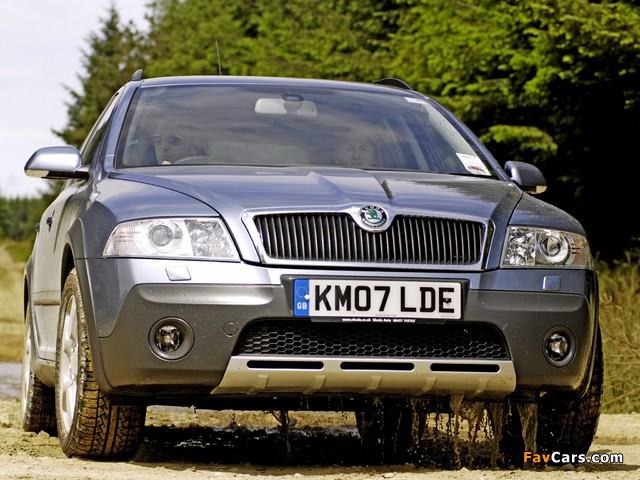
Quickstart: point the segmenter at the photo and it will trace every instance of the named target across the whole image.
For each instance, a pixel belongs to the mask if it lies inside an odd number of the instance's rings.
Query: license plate
[[[294,281],[294,315],[310,317],[342,317],[346,320],[350,318],[354,321],[365,318],[390,319],[394,318],[461,319],[461,284],[454,282],[438,282],[406,281],[299,279]]]

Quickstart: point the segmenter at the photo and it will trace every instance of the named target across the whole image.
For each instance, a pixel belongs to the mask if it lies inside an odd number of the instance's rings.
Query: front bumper
[[[79,268],[85,301],[94,357],[94,370],[101,388],[114,395],[147,398],[150,402],[165,398],[197,398],[263,396],[365,395],[394,394],[416,397],[458,394],[468,397],[492,399],[530,391],[577,390],[588,374],[596,322],[595,273],[587,271],[506,270],[478,273],[332,271],[277,269],[230,263],[160,261],[125,259],[83,261]],[[507,359],[399,358],[326,356],[317,358],[281,355],[257,356],[233,354],[244,328],[255,321],[294,321],[291,279],[323,276],[350,278],[460,280],[464,285],[462,324],[492,326],[504,339],[509,354]],[[183,319],[193,331],[193,344],[188,354],[179,359],[162,359],[149,346],[150,331],[157,322],[168,317]],[[575,340],[572,362],[560,368],[545,359],[543,343],[546,333],[559,326],[570,331]]]

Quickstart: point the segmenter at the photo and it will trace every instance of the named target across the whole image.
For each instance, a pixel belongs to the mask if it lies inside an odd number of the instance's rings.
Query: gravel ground
[[[157,480],[178,478],[182,480],[244,478],[248,480],[272,480],[276,478],[303,478],[307,480],[357,480],[386,479],[411,480],[438,479],[475,480],[486,479],[535,480],[539,479],[604,480],[640,478],[640,415],[603,415],[590,454],[623,454],[623,463],[588,463],[578,466],[553,467],[538,465],[524,469],[501,470],[490,466],[491,441],[471,444],[463,439],[452,443],[450,437],[438,437],[429,444],[420,465],[412,464],[385,466],[371,466],[364,462],[352,415],[347,413],[290,413],[291,427],[285,432],[274,416],[267,412],[219,412],[160,407],[149,407],[144,442],[135,458],[127,462],[99,462],[66,457],[60,450],[58,439],[43,433],[37,434],[24,432],[20,426],[15,373],[6,374],[7,365],[0,364],[0,396],[11,397],[0,399],[0,479],[116,479]]]

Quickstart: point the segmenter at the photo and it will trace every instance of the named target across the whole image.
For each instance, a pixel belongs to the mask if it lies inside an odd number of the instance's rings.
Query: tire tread
[[[72,269],[63,291],[63,299],[75,294],[77,305],[80,348],[79,356],[78,395],[76,409],[71,430],[61,441],[63,452],[70,457],[80,457],[104,460],[120,460],[129,459],[135,455],[142,441],[142,433],[146,417],[146,407],[134,405],[116,405],[110,399],[98,386],[93,373],[92,356],[80,290],[76,273]]]

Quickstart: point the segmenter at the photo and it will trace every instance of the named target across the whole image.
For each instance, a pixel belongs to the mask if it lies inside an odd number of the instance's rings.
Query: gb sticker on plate
[[[294,283],[294,316],[308,316],[309,314],[310,293],[309,288],[309,280],[296,280]]]

